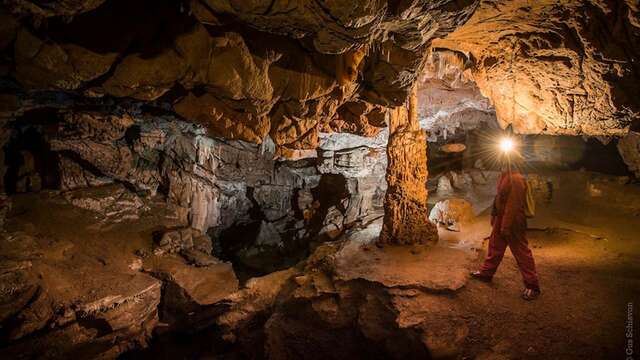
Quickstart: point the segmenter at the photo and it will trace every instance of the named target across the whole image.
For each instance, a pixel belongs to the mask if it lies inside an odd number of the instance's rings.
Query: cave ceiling
[[[466,59],[466,75],[476,83],[483,95],[489,98],[495,109],[498,121],[504,126],[512,123],[516,131],[524,133],[541,133],[575,135],[625,135],[631,124],[639,120],[640,102],[636,95],[640,87],[640,39],[639,2],[635,0],[605,1],[601,0],[581,1],[484,1],[467,22],[448,36],[433,42],[433,48],[459,51]]]
[[[42,93],[70,94],[88,107],[137,103],[164,110],[177,118],[204,125],[212,136],[260,143],[269,136],[280,150],[311,149],[317,146],[320,132],[337,131],[375,137],[386,125],[386,107],[403,105],[412,86],[419,80],[422,89],[429,83],[430,93],[418,93],[422,102],[462,102],[483,114],[494,113],[502,127],[512,122],[517,132],[532,133],[603,135],[624,135],[640,114],[640,101],[635,95],[639,89],[640,22],[638,1],[536,1],[512,0],[476,1],[472,0],[342,1],[221,1],[207,0],[177,1],[68,0],[55,2],[7,0],[0,9],[0,34],[3,118],[42,101]],[[421,109],[422,113],[432,114],[438,109]]]

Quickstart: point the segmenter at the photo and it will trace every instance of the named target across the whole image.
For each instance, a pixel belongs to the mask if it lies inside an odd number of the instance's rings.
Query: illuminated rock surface
[[[475,81],[483,95],[490,99],[501,124],[513,123],[516,130],[525,133],[621,135],[627,132],[631,123],[638,120],[640,105],[634,95],[638,90],[638,46],[640,38],[639,8],[633,1],[606,2],[602,1],[537,1],[533,3],[522,1],[483,1],[470,20],[445,39],[436,41],[434,46],[458,51],[470,62],[469,77]]]
[[[390,117],[389,126],[389,139],[387,150],[388,163],[386,177],[388,187],[385,197],[385,209],[384,222],[378,245],[397,244],[422,244],[437,241],[437,234],[434,226],[427,219],[428,214],[426,181],[427,181],[427,155],[425,132],[419,127],[417,113],[416,95],[415,91],[410,97],[408,109],[402,106],[394,109]]]

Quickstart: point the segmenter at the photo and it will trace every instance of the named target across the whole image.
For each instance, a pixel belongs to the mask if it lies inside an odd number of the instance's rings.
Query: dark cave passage
[[[59,189],[60,185],[59,162],[57,154],[51,150],[50,146],[43,136],[40,131],[35,128],[27,126],[19,130],[13,135],[4,149],[5,163],[7,168],[4,177],[5,191],[9,194],[31,192],[37,192],[44,189]]]

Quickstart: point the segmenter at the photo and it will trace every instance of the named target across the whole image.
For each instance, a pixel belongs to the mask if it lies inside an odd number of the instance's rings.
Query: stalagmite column
[[[388,166],[386,172],[386,178],[388,185],[384,206],[385,211],[383,227],[378,241],[379,245],[394,244],[417,244],[437,241],[437,229],[428,219],[427,192],[426,184],[428,171],[427,166],[426,134],[420,129],[417,116],[417,101],[416,88],[414,88],[409,99],[409,110],[404,105],[391,110],[389,125],[389,139],[387,149]]]

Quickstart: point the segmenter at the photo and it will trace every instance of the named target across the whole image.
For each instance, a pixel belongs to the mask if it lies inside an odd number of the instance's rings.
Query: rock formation
[[[145,347],[152,334],[212,328],[222,331],[225,341],[250,343],[255,325],[268,348],[255,357],[297,358],[301,351],[298,335],[308,333],[307,315],[318,325],[319,349],[318,356],[335,346],[336,333],[348,340],[340,354],[450,355],[458,336],[416,327],[403,301],[415,296],[438,309],[438,300],[395,282],[393,265],[380,249],[340,248],[343,234],[383,217],[378,244],[407,244],[413,247],[392,247],[418,275],[418,260],[435,262],[440,250],[420,247],[424,253],[414,258],[408,255],[416,245],[435,242],[438,233],[427,217],[427,140],[448,155],[478,152],[477,137],[461,146],[460,131],[513,125],[518,133],[621,136],[617,147],[631,170],[639,174],[638,145],[640,20],[636,1],[550,0],[265,1],[227,0],[72,0],[52,1],[4,0],[0,6],[0,272],[0,357],[29,356],[55,348],[52,358],[115,357],[128,350]],[[437,196],[492,186],[496,174],[486,171],[446,171],[437,180]],[[443,273],[416,286],[427,291],[457,291],[464,275]],[[11,218],[11,226],[3,226],[13,204],[19,213],[35,201],[50,206],[29,219]],[[358,252],[380,254],[385,272],[369,274],[371,267],[347,264],[360,259]],[[47,210],[67,216],[61,230],[48,223]],[[540,180],[540,192],[552,196],[547,182]]]
[[[466,132],[483,127],[488,128],[497,127],[497,122],[495,116],[495,110],[488,99],[481,94],[471,75],[470,63],[459,53],[447,50],[431,51],[427,59],[423,75],[418,81],[418,114],[421,127],[427,130],[428,141],[442,143],[456,140],[461,133]]]
[[[389,119],[389,142],[387,146],[388,162],[386,178],[388,187],[385,197],[385,208],[384,223],[378,244],[420,244],[437,241],[437,230],[428,220],[427,192],[426,185],[427,177],[426,138],[425,133],[419,126],[417,114],[417,97],[415,87],[409,99],[409,107],[400,106],[393,110]]]
[[[9,15],[2,15],[12,21],[6,28],[6,45],[14,43],[12,76],[23,86],[33,89],[73,90],[89,96],[129,97],[149,101],[160,99],[185,119],[205,125],[212,135],[261,143],[269,133],[277,146],[292,149],[317,147],[319,125],[335,117],[343,104],[355,116],[360,116],[368,107],[356,109],[349,103],[363,100],[384,105],[400,105],[421,68],[426,48],[435,37],[443,36],[465,21],[476,7],[476,1],[455,2],[449,1],[430,2],[414,1],[400,5],[362,1],[348,4],[335,3],[320,5],[313,2],[298,4],[259,2],[249,5],[241,1],[140,2],[133,5],[115,0],[111,1],[73,1],[54,5],[17,1],[7,1],[7,12],[23,15],[23,22],[16,22]],[[110,27],[113,14],[117,14],[122,21],[117,30],[107,35],[101,30]],[[66,21],[59,21],[60,16],[66,16]]]
[[[458,51],[469,65],[471,76],[482,92],[494,105],[498,119],[502,125],[513,124],[516,132],[527,133],[609,135],[623,135],[640,115],[640,104],[631,94],[638,92],[640,28],[638,6],[632,1],[584,1],[483,1],[470,20],[444,39],[434,41],[434,48]]]

